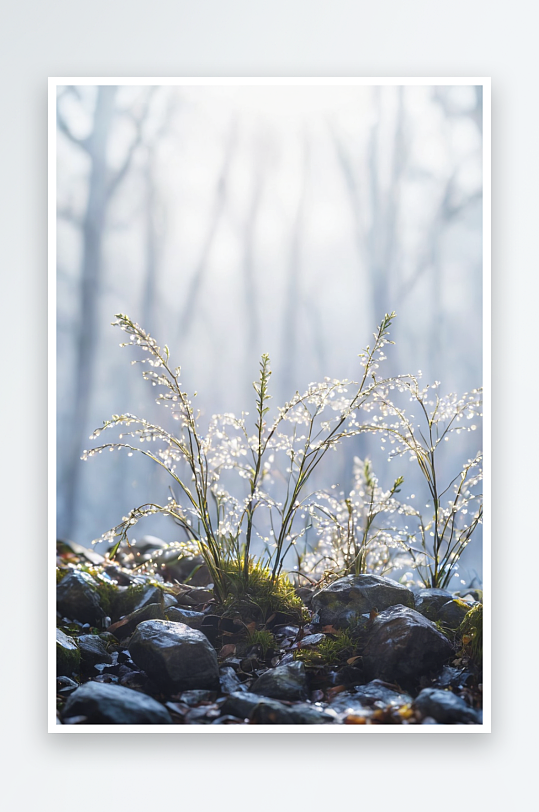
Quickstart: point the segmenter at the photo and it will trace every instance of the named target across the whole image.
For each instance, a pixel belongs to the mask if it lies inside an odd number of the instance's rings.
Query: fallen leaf
[[[364,725],[368,722],[365,716],[351,714],[344,718],[344,724],[355,724]]]
[[[229,657],[236,655],[236,645],[231,643],[223,646],[219,652],[219,658],[223,659]]]
[[[351,665],[356,661],[361,659],[361,657],[360,655],[349,658],[346,662],[347,662],[347,664]]]
[[[329,701],[335,696],[340,693],[346,690],[346,687],[343,685],[339,685],[328,689],[326,693]]]

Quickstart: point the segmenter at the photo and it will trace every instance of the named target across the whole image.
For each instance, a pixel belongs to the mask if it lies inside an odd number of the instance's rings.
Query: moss
[[[221,564],[220,576],[226,587],[227,596],[221,605],[223,613],[229,616],[239,614],[243,620],[252,620],[265,623],[276,613],[282,613],[294,621],[302,623],[307,621],[309,616],[300,598],[296,595],[294,586],[285,574],[273,578],[270,567],[254,561],[250,561],[247,580],[246,581],[242,562],[230,561]]]
[[[462,653],[470,657],[478,667],[482,667],[483,651],[483,604],[478,604],[470,609],[463,620],[458,630],[458,634],[462,641]]]
[[[248,633],[247,646],[259,645],[261,648],[263,657],[265,658],[268,651],[276,649],[276,643],[274,635],[270,632],[266,630],[256,630]]]
[[[307,665],[336,665],[342,663],[351,657],[357,645],[357,641],[354,641],[347,631],[343,631],[337,636],[328,636],[319,644],[315,650],[311,649],[297,649],[294,655],[295,659],[303,661]]]

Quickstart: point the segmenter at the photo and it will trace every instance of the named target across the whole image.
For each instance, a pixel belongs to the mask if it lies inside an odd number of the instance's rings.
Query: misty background
[[[293,393],[322,378],[358,378],[358,357],[385,312],[397,311],[384,374],[423,372],[423,383],[441,381],[440,393],[463,393],[482,384],[482,96],[480,87],[388,86],[207,86],[82,86],[58,88],[57,187],[57,418],[58,536],[87,545],[121,520],[128,510],[147,501],[165,502],[168,494],[167,474],[148,460],[115,452],[82,463],[80,454],[92,445],[88,435],[114,413],[131,412],[165,424],[169,415],[154,405],[154,389],[142,380],[131,350],[118,347],[125,335],[110,325],[115,313],[125,312],[170,349],[172,364],[181,365],[185,391],[197,393],[202,425],[216,412],[253,412],[253,382],[262,352],[270,354],[272,406],[282,405]],[[415,471],[402,459],[390,463],[373,438],[357,438],[326,459],[315,485],[350,488],[353,455],[370,455],[381,486],[388,488],[400,473],[406,475],[402,496],[423,487]],[[482,438],[478,432],[454,437],[444,450],[442,478],[448,482],[477,451]],[[138,525],[135,535],[155,534],[170,542],[181,537],[173,522],[157,516]],[[464,580],[481,574],[481,543],[479,530],[460,562]]]

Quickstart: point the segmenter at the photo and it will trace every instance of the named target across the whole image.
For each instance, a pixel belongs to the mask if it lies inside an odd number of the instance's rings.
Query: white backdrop
[[[528,1],[516,0],[510,6],[460,0],[448,4],[411,0],[381,0],[376,4],[350,0],[198,1],[168,0],[136,1],[24,0],[4,11],[0,40],[3,123],[0,133],[4,352],[3,424],[4,568],[3,596],[5,645],[2,672],[3,727],[8,751],[2,795],[9,809],[48,801],[56,809],[94,810],[97,804],[124,804],[139,811],[160,804],[218,806],[253,804],[262,809],[351,803],[414,809],[425,802],[439,810],[487,808],[500,797],[519,805],[531,788],[533,713],[524,691],[512,691],[512,678],[522,687],[533,672],[531,644],[523,618],[531,616],[532,589],[518,590],[534,563],[530,548],[535,536],[526,508],[533,498],[534,436],[519,415],[532,407],[538,384],[529,373],[535,339],[534,317],[524,310],[523,301],[533,308],[537,177],[536,29]],[[317,737],[309,734],[247,737],[90,735],[48,737],[46,731],[46,542],[47,493],[46,350],[46,76],[220,75],[405,76],[492,76],[493,86],[493,399],[494,685],[493,732],[490,736],[382,737]]]

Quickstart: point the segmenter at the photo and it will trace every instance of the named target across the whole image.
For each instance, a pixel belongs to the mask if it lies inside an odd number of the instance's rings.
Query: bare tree
[[[79,459],[87,429],[90,399],[94,380],[94,361],[96,338],[99,332],[98,315],[98,302],[102,276],[102,249],[108,208],[115,193],[128,172],[141,141],[142,126],[153,89],[147,90],[143,105],[134,119],[135,134],[120,166],[112,171],[108,159],[109,144],[116,114],[115,103],[117,88],[113,86],[98,86],[92,132],[84,139],[75,135],[64,115],[62,107],[63,96],[68,93],[78,95],[75,89],[67,88],[57,101],[57,123],[59,131],[72,143],[87,154],[90,165],[87,204],[81,223],[82,249],[80,292],[81,312],[77,324],[75,373],[73,378],[71,430],[64,478],[65,510],[63,518],[63,530],[67,536],[72,533],[75,522],[80,475]]]

